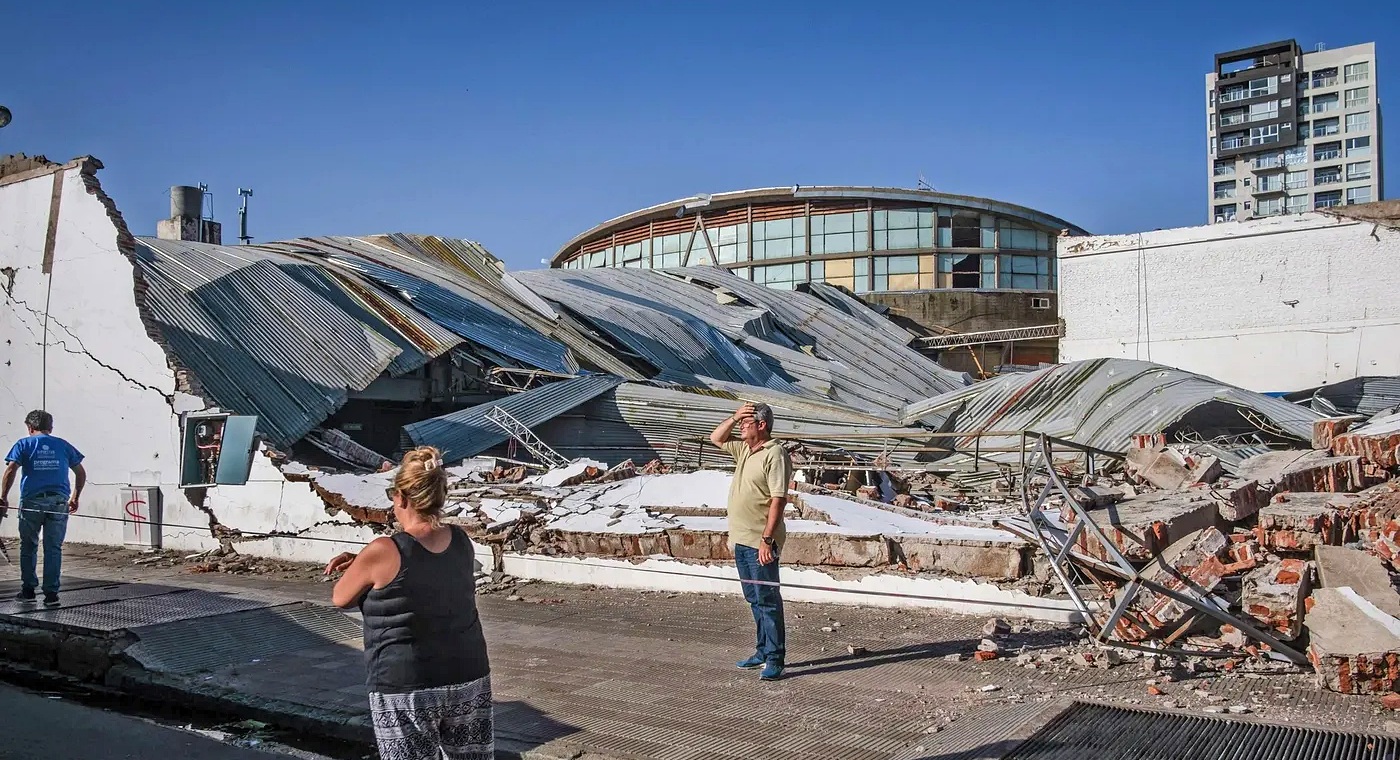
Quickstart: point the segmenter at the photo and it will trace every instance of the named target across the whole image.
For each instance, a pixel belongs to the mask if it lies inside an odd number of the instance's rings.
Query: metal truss
[[[1220,652],[1174,648],[1149,647],[1122,639],[1118,634],[1119,624],[1127,619],[1150,631],[1155,626],[1138,618],[1132,606],[1144,589],[1179,602],[1223,624],[1228,624],[1303,668],[1311,666],[1306,656],[1254,625],[1229,614],[1209,593],[1180,577],[1180,589],[1169,587],[1146,575],[1151,566],[1141,571],[1128,561],[1093,518],[1091,511],[1082,506],[1072,494],[1054,465],[1055,446],[1075,456],[1084,455],[1089,472],[1095,471],[1096,458],[1110,453],[1028,430],[1021,435],[1025,458],[1022,477],[1023,521],[999,521],[1000,525],[1033,541],[1050,560],[1051,570],[1075,606],[1094,638],[1101,643],[1129,649],[1218,657]],[[1086,600],[1074,578],[1085,577],[1097,584],[1108,599],[1116,599],[1112,606]],[[1107,562],[1074,549],[1077,543],[1086,533],[1094,535],[1108,556]],[[1073,525],[1066,530],[1055,515],[1046,511],[1047,502],[1057,496],[1074,515]],[[1033,483],[1043,480],[1045,484],[1033,495]],[[1168,642],[1188,628],[1188,623],[1168,638]]]
[[[956,333],[919,338],[917,342],[920,348],[933,349],[1011,342],[1026,340],[1061,337],[1064,329],[1060,323],[1056,324],[963,333]]]
[[[523,446],[538,460],[551,468],[559,468],[568,464],[568,460],[550,447],[535,435],[531,429],[500,406],[496,406],[487,411],[486,418],[500,427],[509,435]]]

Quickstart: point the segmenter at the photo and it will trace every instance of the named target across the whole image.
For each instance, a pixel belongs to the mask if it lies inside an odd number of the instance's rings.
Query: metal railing
[[[1220,147],[1222,150],[1237,149],[1235,148],[1245,147],[1246,141],[1244,137],[1223,139],[1220,142]]]
[[[1335,198],[1321,198],[1315,199],[1314,208],[1316,209],[1329,208],[1341,205],[1343,200],[1339,196]]]
[[[1233,164],[1226,166],[1215,166],[1213,172],[1213,176],[1219,177],[1224,176],[1233,176],[1235,173],[1235,168]]]
[[[1339,172],[1317,174],[1314,179],[1314,184],[1319,185],[1334,184],[1343,182],[1342,174]]]
[[[1330,150],[1316,151],[1314,153],[1314,161],[1325,161],[1337,159],[1341,157],[1341,153],[1340,149],[1328,149]]]

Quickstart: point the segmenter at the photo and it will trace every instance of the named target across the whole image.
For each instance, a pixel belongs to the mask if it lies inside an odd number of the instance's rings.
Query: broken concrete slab
[[[1337,546],[1318,546],[1315,552],[1319,585],[1323,588],[1335,588],[1349,587],[1389,615],[1400,617],[1400,595],[1395,590],[1383,562],[1372,554],[1354,549]]]
[[[1318,457],[1314,456],[1301,459],[1285,469],[1278,482],[1278,490],[1294,492],[1351,492],[1365,486],[1360,457],[1350,456]]]
[[[1304,601],[1312,590],[1313,565],[1304,559],[1288,558],[1270,562],[1250,572],[1243,580],[1241,606],[1245,614],[1257,621],[1266,629],[1271,629],[1282,641],[1293,641],[1303,633]]]
[[[1216,528],[1210,527],[1182,537],[1161,553],[1143,573],[1144,578],[1162,587],[1197,597],[1212,593],[1230,571],[1223,560],[1231,540]],[[1125,640],[1138,641],[1148,638],[1153,634],[1178,625],[1197,612],[1190,605],[1146,587],[1138,595],[1134,604],[1137,619],[1143,622],[1141,626],[1125,618],[1119,622],[1118,632]]]
[[[982,542],[971,540],[941,538],[936,536],[899,535],[890,538],[895,555],[909,570],[916,572],[936,571],[964,577],[998,580],[1016,580],[1025,575],[1025,558],[1030,551],[1029,545],[1000,542]]]
[[[1096,521],[1109,539],[1127,560],[1140,562],[1150,560],[1171,544],[1197,531],[1214,526],[1219,518],[1217,503],[1205,491],[1156,492],[1126,499],[1096,513]],[[1077,539],[1077,548],[1085,554],[1104,560],[1111,558],[1108,550],[1093,532],[1086,530]],[[1061,514],[1062,519],[1072,527],[1076,514],[1066,507]]]
[[[1380,468],[1392,468],[1400,466],[1400,412],[1388,416],[1374,419],[1343,434],[1336,436],[1331,447],[1334,454],[1359,456]]]
[[[1346,511],[1360,499],[1356,494],[1317,492],[1279,494],[1259,512],[1256,531],[1259,542],[1268,549],[1287,552],[1308,552],[1321,545],[1340,545],[1349,533]]]
[[[1082,506],[1087,509],[1103,507],[1121,501],[1126,495],[1121,489],[1101,486],[1078,486],[1070,489],[1070,495]]]
[[[1400,684],[1400,620],[1386,613],[1348,587],[1315,589],[1310,599],[1311,604],[1305,619],[1305,626],[1311,636],[1307,655],[1315,669],[1320,687],[1330,691],[1348,694],[1376,694],[1393,692]]]
[[[1368,489],[1355,495],[1356,502],[1345,512],[1348,527],[1360,541],[1363,547],[1376,554],[1389,563],[1392,569],[1400,569],[1400,478]]]
[[[1220,517],[1227,522],[1237,522],[1251,517],[1267,505],[1273,492],[1270,486],[1261,484],[1256,480],[1235,481],[1231,486],[1212,488],[1209,493],[1216,500]]]
[[[1224,468],[1222,462],[1216,456],[1207,456],[1196,461],[1190,472],[1189,484],[1212,484],[1224,474]]]
[[[1136,446],[1129,448],[1126,457],[1127,468],[1130,475],[1164,490],[1175,490],[1191,483],[1192,472],[1185,459],[1178,451],[1166,446],[1154,445],[1142,447]]]
[[[1300,462],[1309,459],[1326,458],[1328,453],[1309,450],[1288,450],[1284,451],[1273,451],[1248,458],[1236,467],[1236,476],[1241,480],[1254,480],[1264,483],[1277,483],[1281,481],[1285,472]]]

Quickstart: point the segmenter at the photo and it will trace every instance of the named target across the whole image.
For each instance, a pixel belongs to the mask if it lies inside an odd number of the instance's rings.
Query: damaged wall
[[[1148,359],[1264,393],[1291,391],[1366,375],[1400,375],[1400,303],[1393,295],[1400,287],[1400,233],[1381,224],[1311,213],[1242,222],[1126,235],[1060,238],[1060,310],[1067,330],[1060,347],[1062,361],[1107,357]]]
[[[102,164],[85,157],[62,165],[46,164],[0,175],[0,295],[0,337],[5,348],[0,370],[0,441],[5,446],[26,434],[22,422],[28,410],[44,407],[55,415],[55,433],[72,441],[85,455],[89,480],[78,516],[69,521],[70,541],[120,545],[123,541],[121,489],[129,484],[161,486],[167,525],[209,526],[210,514],[194,507],[179,488],[179,412],[204,409],[203,400],[176,391],[176,380],[163,349],[148,334],[138,312],[130,253],[133,241],[114,204],[101,192],[94,173]],[[266,457],[258,456],[248,486],[211,488],[204,505],[223,525],[246,531],[306,529],[304,535],[363,540],[373,537],[365,529],[317,524],[332,521],[308,484],[287,482]],[[291,559],[320,560],[351,547],[326,541],[277,539],[239,543],[240,552]],[[162,535],[166,548],[200,550],[218,546],[207,529],[167,528]],[[0,523],[0,535],[16,536],[14,515]]]

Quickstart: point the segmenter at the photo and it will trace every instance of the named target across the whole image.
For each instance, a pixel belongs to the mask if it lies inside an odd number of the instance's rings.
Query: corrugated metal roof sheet
[[[534,428],[618,386],[624,379],[608,375],[586,375],[577,378],[548,384],[532,390],[406,426],[403,433],[416,445],[431,445],[441,450],[445,459],[454,460],[473,456],[507,440],[509,436],[498,426],[487,418],[487,412],[500,406],[527,426]]]
[[[1320,387],[1314,392],[1310,404],[1313,409],[1324,414],[1335,415],[1357,414],[1371,416],[1400,404],[1400,377],[1376,376],[1364,376]]]
[[[918,422],[950,432],[1009,431],[1027,430],[1044,433],[1109,451],[1126,451],[1133,434],[1162,432],[1185,418],[1192,428],[1224,433],[1258,433],[1310,441],[1312,422],[1322,416],[1310,410],[1275,398],[1227,385],[1206,377],[1144,361],[1121,359],[1095,359],[1052,366],[1030,373],[999,376],[958,391],[910,404],[900,418],[909,425]],[[1019,445],[1019,438],[996,436],[982,438],[981,445],[990,448]],[[959,448],[969,449],[973,439],[959,439]]]
[[[215,403],[234,412],[259,415],[259,431],[277,446],[297,440],[345,403],[348,389],[361,390],[379,376],[402,352],[399,346],[281,269],[293,262],[196,243],[139,239],[135,256],[148,284],[147,305],[151,317],[182,364],[191,370]]]
[[[813,281],[805,285],[813,296],[819,298],[828,305],[859,321],[872,330],[884,333],[892,340],[903,345],[910,345],[917,337],[887,318],[882,311],[877,311],[864,302],[840,288],[823,282]]]

